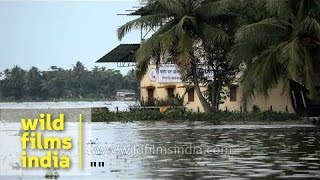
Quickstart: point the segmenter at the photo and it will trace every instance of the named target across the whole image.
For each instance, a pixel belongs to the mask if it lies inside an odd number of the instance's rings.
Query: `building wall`
[[[257,95],[253,97],[247,99],[247,105],[248,111],[251,111],[253,106],[255,105],[259,107],[262,111],[266,111],[271,109],[271,105],[273,111],[282,112],[289,112],[293,113],[294,111],[291,104],[290,96],[286,93],[284,93],[281,85],[279,85],[279,86],[271,90],[269,95],[270,96],[266,97],[262,95]],[[230,98],[227,98],[224,104],[220,105],[220,109],[223,110],[227,109],[231,111],[239,111],[243,110],[243,105],[244,99],[242,96],[242,91],[240,86],[238,86],[237,89],[237,101],[230,101]]]
[[[149,73],[152,69],[156,70],[156,65],[149,65],[147,72],[140,82],[141,100],[145,102],[148,98],[148,88],[154,88],[154,99],[162,99],[164,100],[168,98],[168,93],[167,88],[174,88],[174,95],[178,94],[182,97],[185,93],[184,104],[188,110],[196,112],[198,111],[203,112],[204,110],[195,91],[194,94],[194,102],[188,102],[188,93],[186,93],[186,85],[188,84],[182,83],[158,83],[158,77],[152,80]],[[286,112],[286,110],[293,112],[291,104],[290,97],[286,94],[282,94],[282,88],[283,87],[279,86],[272,90],[269,97],[265,97],[260,95],[255,97],[256,98],[251,98],[247,100],[247,106],[249,111],[251,110],[253,105],[257,105],[262,111],[269,110],[272,105],[273,111],[277,111]],[[220,109],[223,110],[227,109],[230,111],[241,111],[243,104],[242,91],[239,85],[236,90],[236,101],[230,101],[230,96],[225,100],[224,104],[220,105]],[[202,92],[206,91],[206,87],[200,87]],[[226,91],[229,91],[229,88],[226,88]]]
[[[154,98],[157,99],[167,99],[168,95],[167,88],[172,87],[174,88],[174,95],[179,94],[181,98],[185,93],[184,100],[184,104],[188,110],[190,110],[195,112],[199,111],[202,112],[204,111],[202,106],[201,105],[199,98],[196,94],[195,90],[194,93],[194,101],[192,102],[188,102],[188,93],[186,93],[186,84],[184,83],[158,83],[158,77],[156,77],[156,80],[151,80],[149,76],[150,75],[149,73],[151,69],[155,69],[156,71],[156,65],[149,65],[149,67],[146,74],[145,75],[142,79],[140,83],[141,100],[145,102],[148,98],[148,88],[154,88]],[[201,87],[201,90],[203,91],[207,90],[203,87]]]

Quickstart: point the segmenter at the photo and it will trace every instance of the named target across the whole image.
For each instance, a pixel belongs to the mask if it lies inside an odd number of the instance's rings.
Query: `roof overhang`
[[[127,63],[135,62],[135,58],[134,58],[136,51],[140,48],[140,44],[121,44],[119,45],[111,51],[97,61],[95,62],[100,63],[119,63],[123,62],[124,63],[129,62]]]
[[[148,4],[142,4],[141,3],[142,7],[140,7],[132,12],[133,13],[127,14],[130,16],[146,16],[151,14],[152,9],[158,6],[159,5],[156,1],[155,3],[147,5]]]
[[[141,89],[155,89],[155,86],[150,85],[148,86],[142,86]]]
[[[176,88],[176,85],[161,85],[163,86],[159,86],[156,88]]]

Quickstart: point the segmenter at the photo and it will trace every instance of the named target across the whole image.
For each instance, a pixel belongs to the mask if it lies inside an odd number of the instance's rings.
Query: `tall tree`
[[[316,0],[266,0],[267,9],[272,16],[261,21],[243,26],[236,34],[236,43],[231,52],[229,57],[232,61],[234,65],[238,66],[243,63],[243,80],[242,84],[246,93],[253,94],[257,92],[261,92],[267,95],[270,90],[281,82],[286,85],[289,79],[295,80],[305,85],[309,90],[310,97],[315,97],[315,84],[320,75],[315,73],[320,71],[319,61],[320,55],[319,51],[320,45],[320,1]]]
[[[200,50],[196,51],[199,57],[203,59],[199,66],[197,74],[200,82],[208,86],[208,90],[206,91],[205,96],[212,107],[213,111],[219,111],[219,105],[224,103],[225,99],[230,94],[226,91],[224,87],[230,86],[234,82],[237,73],[237,69],[231,67],[229,63],[226,59],[226,56],[228,51],[224,48],[217,45],[211,44],[207,44],[204,50]],[[192,74],[189,75],[192,77]]]
[[[21,100],[25,94],[26,90],[26,83],[25,79],[26,71],[22,69],[18,66],[15,66],[11,69],[6,69],[4,72],[5,79],[3,80],[2,87],[2,92],[4,96],[11,97],[15,99],[13,100]]]
[[[26,83],[26,88],[28,92],[28,96],[29,96],[34,100],[38,98],[41,93],[41,74],[38,68],[34,67],[33,67],[27,72]]]
[[[84,66],[81,62],[77,61],[75,66],[73,67],[72,76],[72,81],[71,81],[73,84],[75,95],[78,98],[82,98],[84,94],[83,95],[84,90],[85,78],[87,72]]]
[[[156,0],[158,1],[149,0],[144,8],[146,14],[118,28],[118,36],[120,40],[129,32],[134,28],[147,28],[158,29],[151,37],[143,42],[137,53],[136,59],[138,60],[137,67],[140,77],[144,74],[150,61],[150,59],[156,57],[156,62],[160,64],[160,60],[159,56],[169,55],[179,67],[182,75],[186,77],[187,71],[191,70],[192,77],[196,92],[205,111],[208,112],[212,110],[210,105],[201,92],[199,84],[198,69],[198,64],[200,60],[194,52],[194,47],[200,45],[205,45],[207,40],[221,46],[228,46],[231,41],[228,35],[222,25],[229,22],[234,17],[230,10],[231,5],[235,4],[236,0]]]

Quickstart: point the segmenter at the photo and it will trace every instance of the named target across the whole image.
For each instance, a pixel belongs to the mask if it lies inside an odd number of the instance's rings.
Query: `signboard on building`
[[[180,73],[179,72],[178,68],[176,64],[160,64],[159,67],[159,73],[158,79],[159,77],[159,83],[178,83],[182,82]]]
[[[156,79],[157,73],[155,69],[151,69],[149,72],[149,79],[152,81],[156,81]]]

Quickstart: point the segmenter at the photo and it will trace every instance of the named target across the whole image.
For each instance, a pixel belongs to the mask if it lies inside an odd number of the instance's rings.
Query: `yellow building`
[[[148,70],[140,82],[140,98],[141,102],[151,102],[155,100],[166,100],[171,97],[178,95],[183,98],[183,104],[186,108],[188,110],[196,112],[203,112],[204,110],[196,93],[193,87],[186,83],[181,82],[180,76],[174,64],[160,64],[157,68],[156,65],[149,65]],[[263,111],[269,110],[283,112],[294,112],[291,103],[290,97],[287,93],[282,93],[282,88],[280,85],[272,90],[269,97],[259,95],[253,98],[247,99],[246,103],[248,108],[249,112],[255,104],[257,106]],[[135,63],[134,56],[135,51],[141,46],[138,44],[121,44],[96,62],[111,63],[117,63],[118,67],[134,67]],[[244,111],[244,100],[240,84],[235,83],[230,86],[225,88],[229,95],[227,99],[220,106],[220,110],[237,111]],[[200,86],[201,91],[203,92],[207,91],[207,87]]]
[[[197,95],[193,87],[189,88],[187,83],[179,82],[163,82],[161,79],[161,69],[155,65],[149,65],[147,72],[144,76],[140,82],[140,86],[141,100],[144,101],[158,99],[167,99],[174,94],[174,96],[178,94],[181,98],[185,93],[184,100],[184,106],[189,110],[194,111],[198,111],[203,112],[203,108]],[[259,107],[262,111],[269,110],[277,111],[282,112],[294,112],[292,108],[291,103],[290,96],[282,92],[282,87],[279,86],[271,91],[269,97],[265,97],[261,95],[257,96],[254,98],[247,99],[247,107],[249,112],[254,105]],[[230,94],[223,104],[220,105],[220,110],[237,111],[242,111],[243,109],[244,100],[242,96],[242,92],[241,88],[238,84],[234,84],[229,87],[226,87],[226,91]],[[200,86],[201,91],[206,92],[208,87]]]
[[[161,80],[162,77],[160,71],[165,71],[159,68],[157,69],[156,65],[149,65],[147,72],[141,80],[140,83],[140,95],[142,101],[165,100],[173,96],[178,95],[182,98],[184,94],[184,106],[189,110],[203,112],[203,107],[202,107],[198,97],[192,87],[187,88],[189,84],[184,83],[180,80],[176,78],[170,82],[169,81]],[[201,87],[202,90],[205,91],[205,87]],[[173,75],[172,77],[177,77]]]

